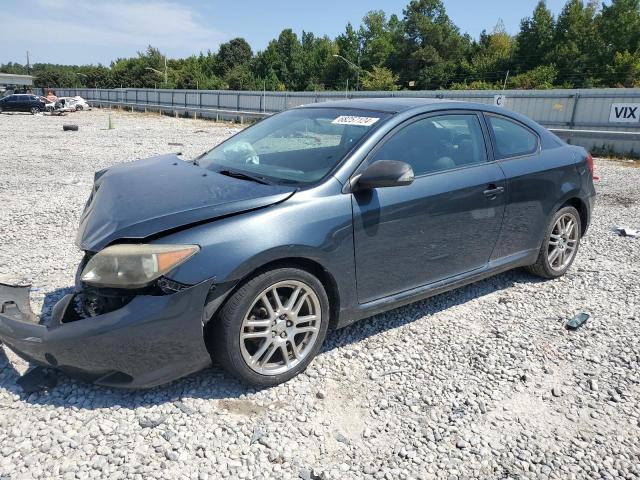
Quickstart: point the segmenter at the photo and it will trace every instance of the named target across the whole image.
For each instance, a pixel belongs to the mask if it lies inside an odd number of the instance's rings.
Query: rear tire
[[[572,264],[576,257],[580,242],[582,230],[580,216],[575,207],[567,206],[558,210],[552,219],[547,229],[536,263],[526,268],[533,274],[548,279],[557,278],[565,274]]]
[[[81,111],[83,110],[83,106],[81,105],[77,105],[76,107],[76,111]]]
[[[225,370],[245,383],[259,387],[273,386],[287,381],[306,369],[322,346],[329,322],[329,303],[327,295],[321,282],[309,272],[295,268],[279,268],[256,275],[247,281],[229,298],[213,320],[207,335],[212,354]],[[274,292],[279,296],[277,301]]]

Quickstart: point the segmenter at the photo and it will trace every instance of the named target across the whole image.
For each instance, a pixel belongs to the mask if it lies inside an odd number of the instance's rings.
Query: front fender
[[[295,259],[305,259],[315,262],[331,274],[346,301],[352,292],[355,299],[355,272],[351,204],[350,194],[325,195],[312,197],[302,193],[280,204],[201,225],[160,238],[159,242],[195,244],[200,246],[201,252],[167,275],[172,279],[185,284],[196,284],[202,279],[214,277],[216,283],[236,283],[264,265],[278,260]]]

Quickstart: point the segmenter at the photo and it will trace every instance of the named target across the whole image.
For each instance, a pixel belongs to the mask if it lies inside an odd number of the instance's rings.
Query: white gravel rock
[[[285,479],[308,478],[338,479],[525,478],[635,478],[640,475],[640,240],[614,235],[612,225],[640,228],[640,169],[620,163],[597,159],[599,197],[592,225],[570,273],[556,281],[540,281],[519,269],[364,321],[328,335],[326,346],[306,372],[286,384],[262,391],[245,387],[215,367],[151,391],[125,392],[96,387],[61,376],[57,388],[49,392],[25,396],[15,382],[28,365],[0,346],[0,479],[83,478]],[[239,126],[140,114],[110,112],[116,129],[108,130],[108,111],[96,110],[63,117],[0,114],[0,281],[31,282],[34,307],[44,315],[71,286],[80,254],[73,242],[79,215],[90,190],[94,171],[117,163],[174,151],[190,159],[238,130]],[[590,313],[591,319],[574,333],[564,330],[565,321],[580,312]],[[79,132],[62,132],[62,123],[79,124]]]

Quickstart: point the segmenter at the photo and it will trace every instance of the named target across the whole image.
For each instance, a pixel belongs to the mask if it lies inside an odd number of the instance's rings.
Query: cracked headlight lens
[[[99,252],[89,260],[82,273],[81,280],[86,283],[94,286],[120,288],[138,288],[143,287],[189,259],[199,251],[199,247],[195,245],[130,244],[121,244],[108,247]]]

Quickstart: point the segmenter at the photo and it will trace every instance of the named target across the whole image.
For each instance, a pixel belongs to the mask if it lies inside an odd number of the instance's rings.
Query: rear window
[[[502,117],[488,115],[488,120],[494,136],[496,150],[496,158],[499,159],[526,155],[534,153],[538,147],[538,138],[536,134],[520,124]]]

